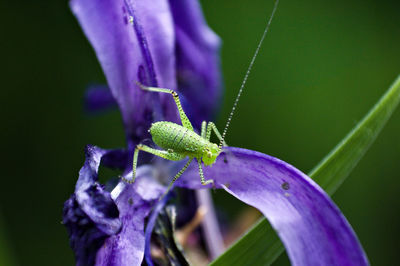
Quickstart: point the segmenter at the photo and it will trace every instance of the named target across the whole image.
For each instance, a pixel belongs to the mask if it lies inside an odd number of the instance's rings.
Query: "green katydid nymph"
[[[221,135],[213,122],[202,121],[201,131],[200,135],[195,132],[191,123],[182,108],[178,93],[173,90],[169,89],[153,87],[149,87],[137,82],[138,86],[143,90],[153,92],[166,93],[171,94],[177,106],[182,125],[171,122],[165,121],[156,122],[152,124],[149,130],[154,143],[164,150],[158,150],[142,144],[138,144],[134,151],[133,162],[132,179],[121,178],[124,182],[131,183],[135,182],[137,164],[139,151],[144,151],[168,160],[179,161],[189,157],[188,161],[183,167],[175,176],[170,183],[165,193],[167,193],[174,183],[186,170],[192,161],[196,159],[198,165],[201,184],[206,185],[214,183],[213,179],[205,179],[202,168],[202,162],[207,166],[213,165],[220,154],[223,146],[226,146],[224,139],[234,112],[252,67],[267,33],[273,17],[278,6],[279,0],[276,0],[272,13],[268,21],[248,68],[229,116],[222,135]],[[219,145],[210,142],[211,133],[213,130],[220,141]]]
[[[226,143],[213,122],[209,122],[203,121],[201,129],[201,136],[195,132],[191,123],[182,108],[180,100],[178,95],[175,91],[167,89],[151,87],[147,87],[139,83],[137,83],[141,89],[154,92],[168,93],[171,94],[177,106],[179,113],[182,125],[171,122],[165,121],[156,122],[151,125],[149,131],[155,144],[165,150],[158,150],[142,144],[137,145],[134,153],[133,162],[133,178],[130,180],[123,178],[124,182],[131,183],[135,181],[138,154],[140,150],[144,151],[168,160],[179,161],[189,157],[188,161],[182,169],[178,172],[170,183],[169,188],[183,174],[194,158],[197,160],[198,164],[201,183],[205,185],[213,183],[213,179],[205,180],[202,169],[201,161],[207,166],[214,164],[222,149],[222,145],[226,146]],[[220,145],[210,142],[211,133],[212,129],[220,140]]]

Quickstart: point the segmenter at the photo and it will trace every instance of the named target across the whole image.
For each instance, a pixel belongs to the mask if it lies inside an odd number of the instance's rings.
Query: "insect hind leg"
[[[167,93],[172,95],[175,102],[177,106],[179,113],[182,125],[186,128],[187,128],[193,131],[193,127],[190,121],[183,110],[179,97],[178,93],[173,90],[169,89],[153,87],[148,87],[138,82],[137,81],[138,86],[143,90],[155,92]]]

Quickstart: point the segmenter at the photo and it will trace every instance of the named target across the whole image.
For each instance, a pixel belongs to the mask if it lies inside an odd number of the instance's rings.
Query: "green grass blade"
[[[397,106],[400,100],[400,75],[389,89],[364,118],[311,172],[309,176],[315,180],[329,195],[332,195],[343,182],[374,141],[385,124]]]
[[[396,108],[400,100],[400,75],[383,96],[364,118],[311,172],[309,176],[317,182],[328,194],[332,195],[343,182],[374,141],[382,128],[393,112]],[[223,254],[210,264],[214,266],[223,265],[268,265],[275,261],[278,256],[284,251],[284,247],[274,231],[265,218],[262,218],[259,222],[234,244]]]

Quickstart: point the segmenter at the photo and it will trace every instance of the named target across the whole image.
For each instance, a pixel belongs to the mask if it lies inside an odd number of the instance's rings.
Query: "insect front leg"
[[[178,94],[178,93],[173,90],[169,89],[153,87],[148,87],[138,82],[137,83],[141,89],[148,91],[156,92],[167,93],[172,95],[175,102],[177,106],[179,113],[182,125],[186,128],[187,128],[193,131],[193,127],[190,121],[183,110]]]
[[[203,171],[201,163],[201,160],[196,158],[198,163],[199,171],[201,182],[202,186],[203,185],[213,184],[214,187],[214,180],[210,179],[206,181],[204,177]]]
[[[206,134],[207,135],[203,136],[203,125],[205,125],[206,121],[203,121],[202,126],[202,137],[205,137],[208,140],[210,140],[211,134],[212,129],[220,141],[223,141],[223,146],[227,146],[227,143],[223,140],[222,139],[222,137],[216,126],[213,122],[208,122],[206,133]]]
[[[207,122],[205,121],[203,121],[201,127],[201,137],[207,139],[206,136]]]
[[[121,176],[121,180],[125,182],[130,184],[134,182],[136,177],[136,170],[137,166],[138,156],[140,150],[150,153],[157,156],[168,160],[177,161],[184,159],[185,157],[184,155],[169,151],[159,150],[150,147],[142,144],[138,144],[134,151],[133,162],[132,175],[132,179],[127,179]]]

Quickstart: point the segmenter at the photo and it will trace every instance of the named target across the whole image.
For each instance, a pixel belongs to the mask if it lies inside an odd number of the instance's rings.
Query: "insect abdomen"
[[[153,124],[150,129],[150,133],[152,136],[154,143],[166,150],[171,150],[175,152],[184,153],[197,157],[197,154],[201,154],[207,141],[201,137],[193,131],[182,126],[171,122],[166,122],[157,122]]]

